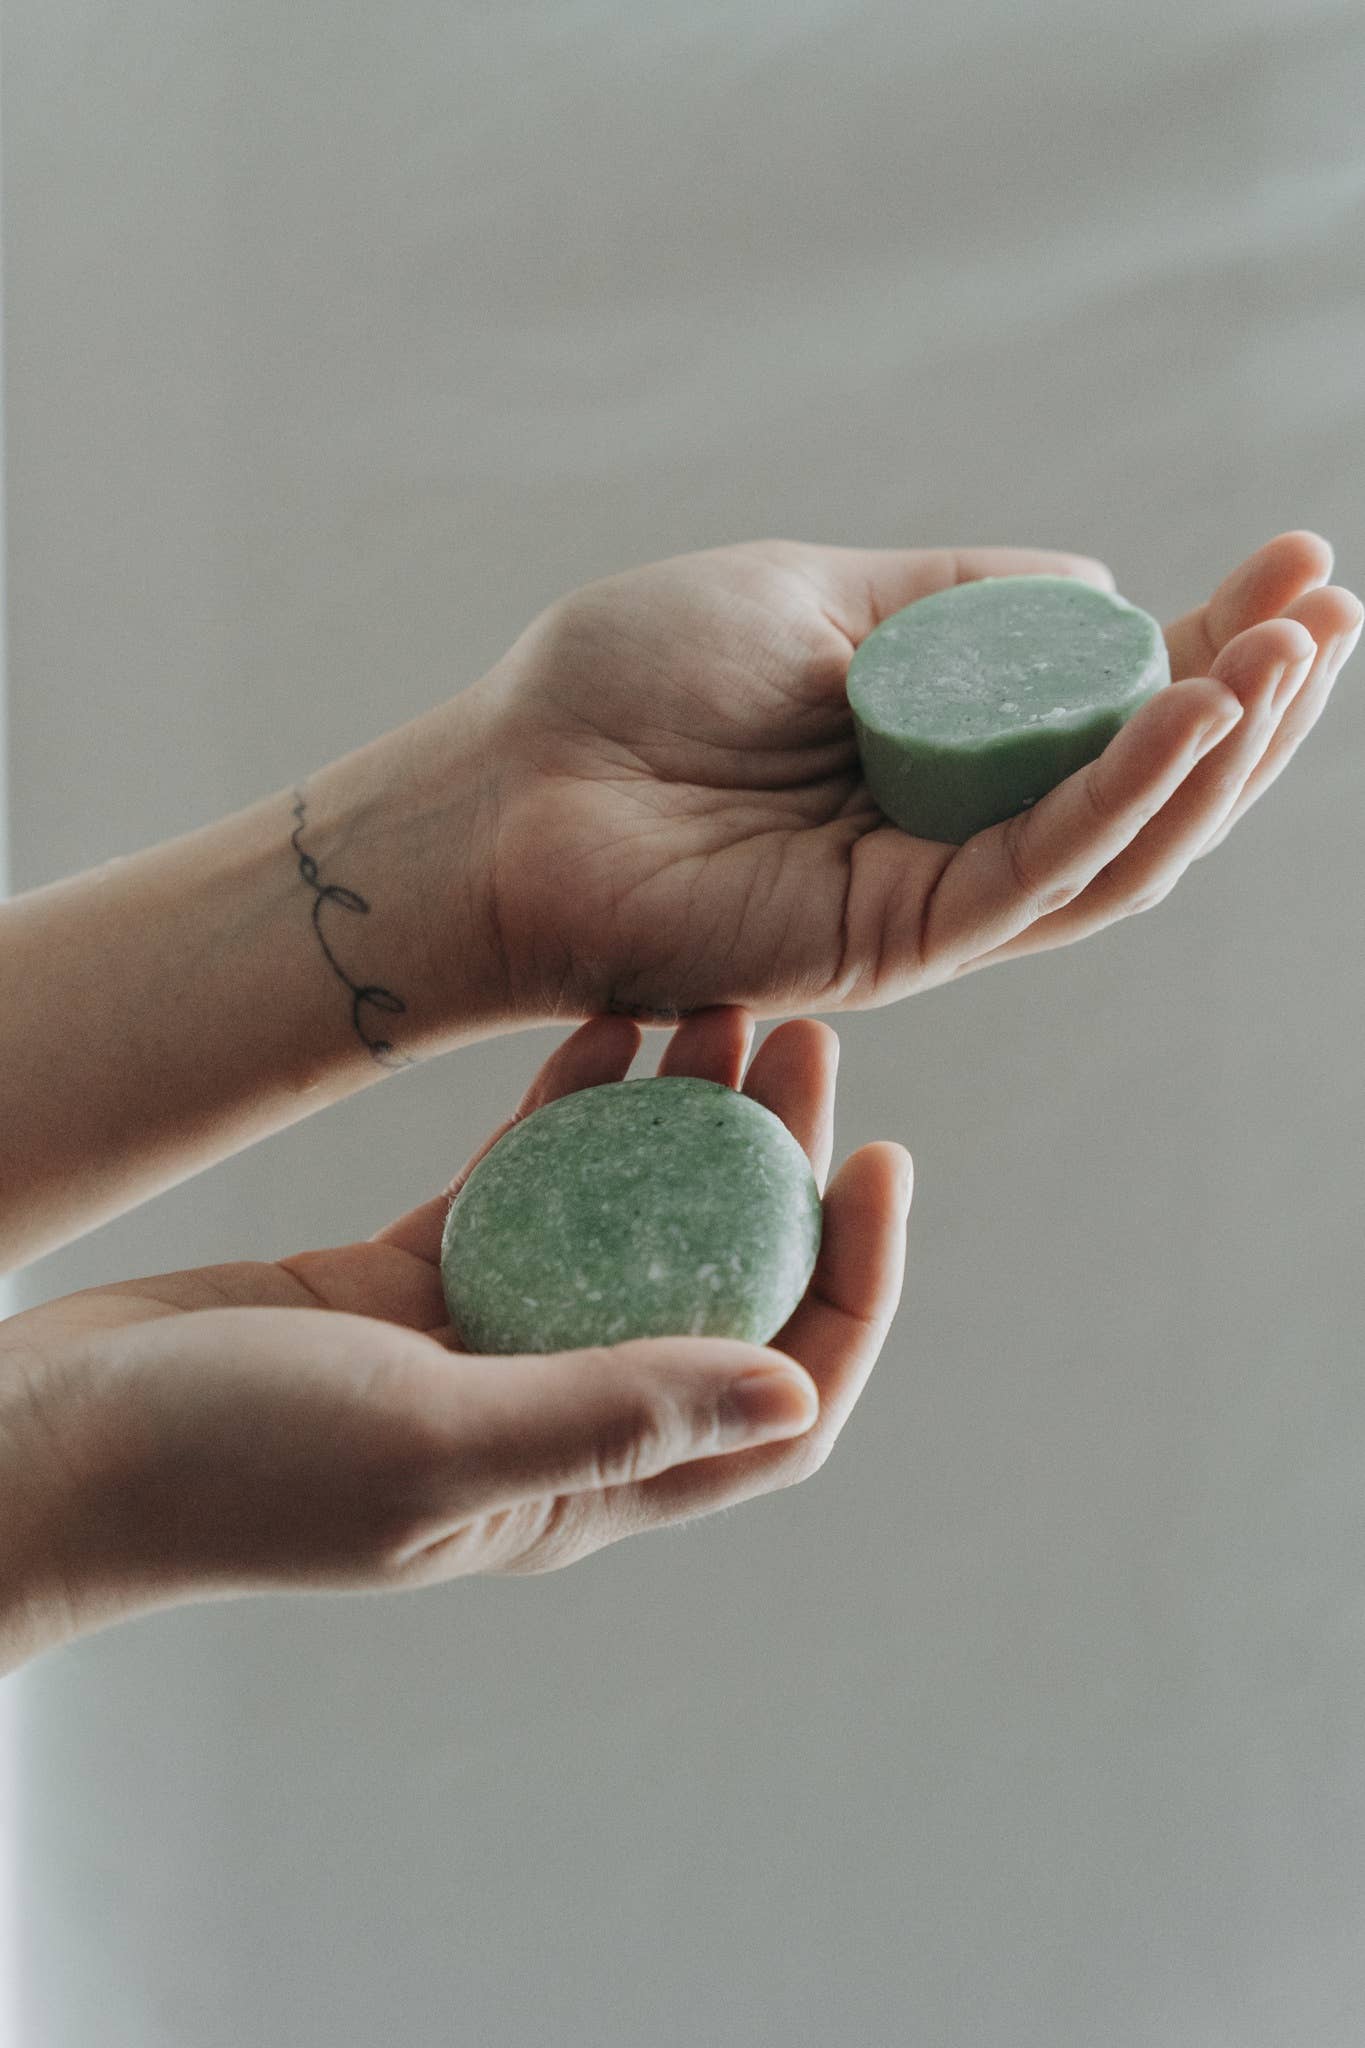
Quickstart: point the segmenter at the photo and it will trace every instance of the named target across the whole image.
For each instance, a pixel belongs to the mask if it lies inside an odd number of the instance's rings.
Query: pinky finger
[[[1337,678],[1360,638],[1365,612],[1364,606],[1354,626],[1338,642],[1320,676],[1312,678],[1289,709],[1256,770],[1251,775],[1224,823],[1200,851],[1200,858],[1220,846],[1239,819],[1288,766],[1299,746],[1308,736],[1325,709]]]

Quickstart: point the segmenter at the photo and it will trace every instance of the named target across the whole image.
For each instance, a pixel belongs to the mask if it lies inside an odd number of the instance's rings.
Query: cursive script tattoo
[[[321,884],[316,860],[302,847],[301,836],[306,820],[306,800],[302,792],[295,789],[292,815],[296,821],[290,842],[298,858],[298,873],[314,894],[311,917],[319,945],[333,973],[351,995],[352,1024],[358,1037],[377,1064],[394,1069],[414,1065],[413,1059],[398,1051],[388,1038],[370,1036],[361,1014],[367,1008],[390,1014],[403,1014],[407,1006],[403,1000],[385,987],[354,982],[339,961],[322,928],[322,907],[329,903],[356,914],[368,915],[371,907],[368,901],[355,891],[336,884]]]

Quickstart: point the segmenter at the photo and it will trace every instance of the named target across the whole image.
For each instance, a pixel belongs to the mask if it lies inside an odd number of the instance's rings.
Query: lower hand
[[[411,1587],[472,1572],[536,1573],[569,1563],[619,1538],[727,1506],[808,1476],[827,1456],[870,1373],[900,1295],[910,1160],[899,1145],[874,1143],[849,1158],[828,1188],[820,1259],[805,1298],[768,1348],[704,1338],[654,1339],[559,1355],[483,1358],[464,1355],[446,1317],[437,1256],[452,1187],[366,1241],[264,1263],[232,1264],[82,1291],[0,1324],[0,1665],[125,1614],[179,1600],[278,1587]],[[823,1191],[830,1163],[837,1040],[828,1026],[802,1019],[773,1030],[742,1080],[745,1092],[780,1116],[806,1150]],[[516,1116],[573,1090],[624,1078],[642,1039],[636,1023],[602,1016],[579,1028],[544,1064]],[[740,1086],[754,1026],[747,1012],[727,1007],[691,1018],[669,1040],[659,1070]]]
[[[1011,548],[871,550],[766,542],[685,555],[593,583],[549,608],[475,689],[487,705],[501,783],[494,908],[516,1009],[528,1018],[612,1009],[660,1021],[710,1003],[741,1002],[760,1015],[879,1005],[1020,953],[1068,943],[1162,899],[1196,856],[1211,849],[1275,778],[1318,717],[1360,630],[1361,604],[1348,590],[1328,585],[1332,550],[1318,535],[1292,530],[1258,548],[1203,604],[1166,627],[1173,681],[1131,719],[1099,758],[1021,815],[956,847],[915,839],[882,821],[861,781],[844,680],[853,648],[890,612],[959,580],[1022,573],[1067,573],[1112,590],[1112,572],[1087,557]]]

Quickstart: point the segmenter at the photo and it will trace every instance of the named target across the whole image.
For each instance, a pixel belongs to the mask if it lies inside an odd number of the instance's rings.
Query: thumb
[[[678,1464],[806,1432],[818,1415],[819,1397],[813,1380],[795,1361],[769,1348],[718,1339],[655,1338],[556,1354],[452,1358],[448,1420],[452,1462],[459,1472],[460,1501],[473,1512],[486,1512],[546,1495],[598,1490],[643,1480]]]

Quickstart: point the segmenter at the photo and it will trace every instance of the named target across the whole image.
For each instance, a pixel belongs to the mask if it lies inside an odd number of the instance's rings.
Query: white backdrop
[[[1160,911],[1095,942],[842,1024],[841,1151],[877,1134],[908,1141],[919,1167],[906,1306],[840,1453],[810,1487],[539,1581],[463,1585],[402,1600],[274,1600],[168,1613],[46,1657],[20,1680],[25,2048],[532,2048],[1027,2048],[1356,2048],[1365,2033],[1365,1404],[1359,1235],[1362,719],[1356,679],[1275,796]],[[1361,10],[1303,0],[907,8],[902,0],[526,0],[522,3],[8,0],[5,108],[14,880],[23,887],[193,825],[276,787],[471,680],[552,594],[590,575],[687,547],[771,532],[847,542],[1025,541],[1103,554],[1133,600],[1174,617],[1261,539],[1304,523],[1336,540],[1340,581],[1363,579]],[[28,1299],[116,1276],[354,1236],[442,1182],[551,1042],[532,1033],[386,1081],[33,1268]]]

